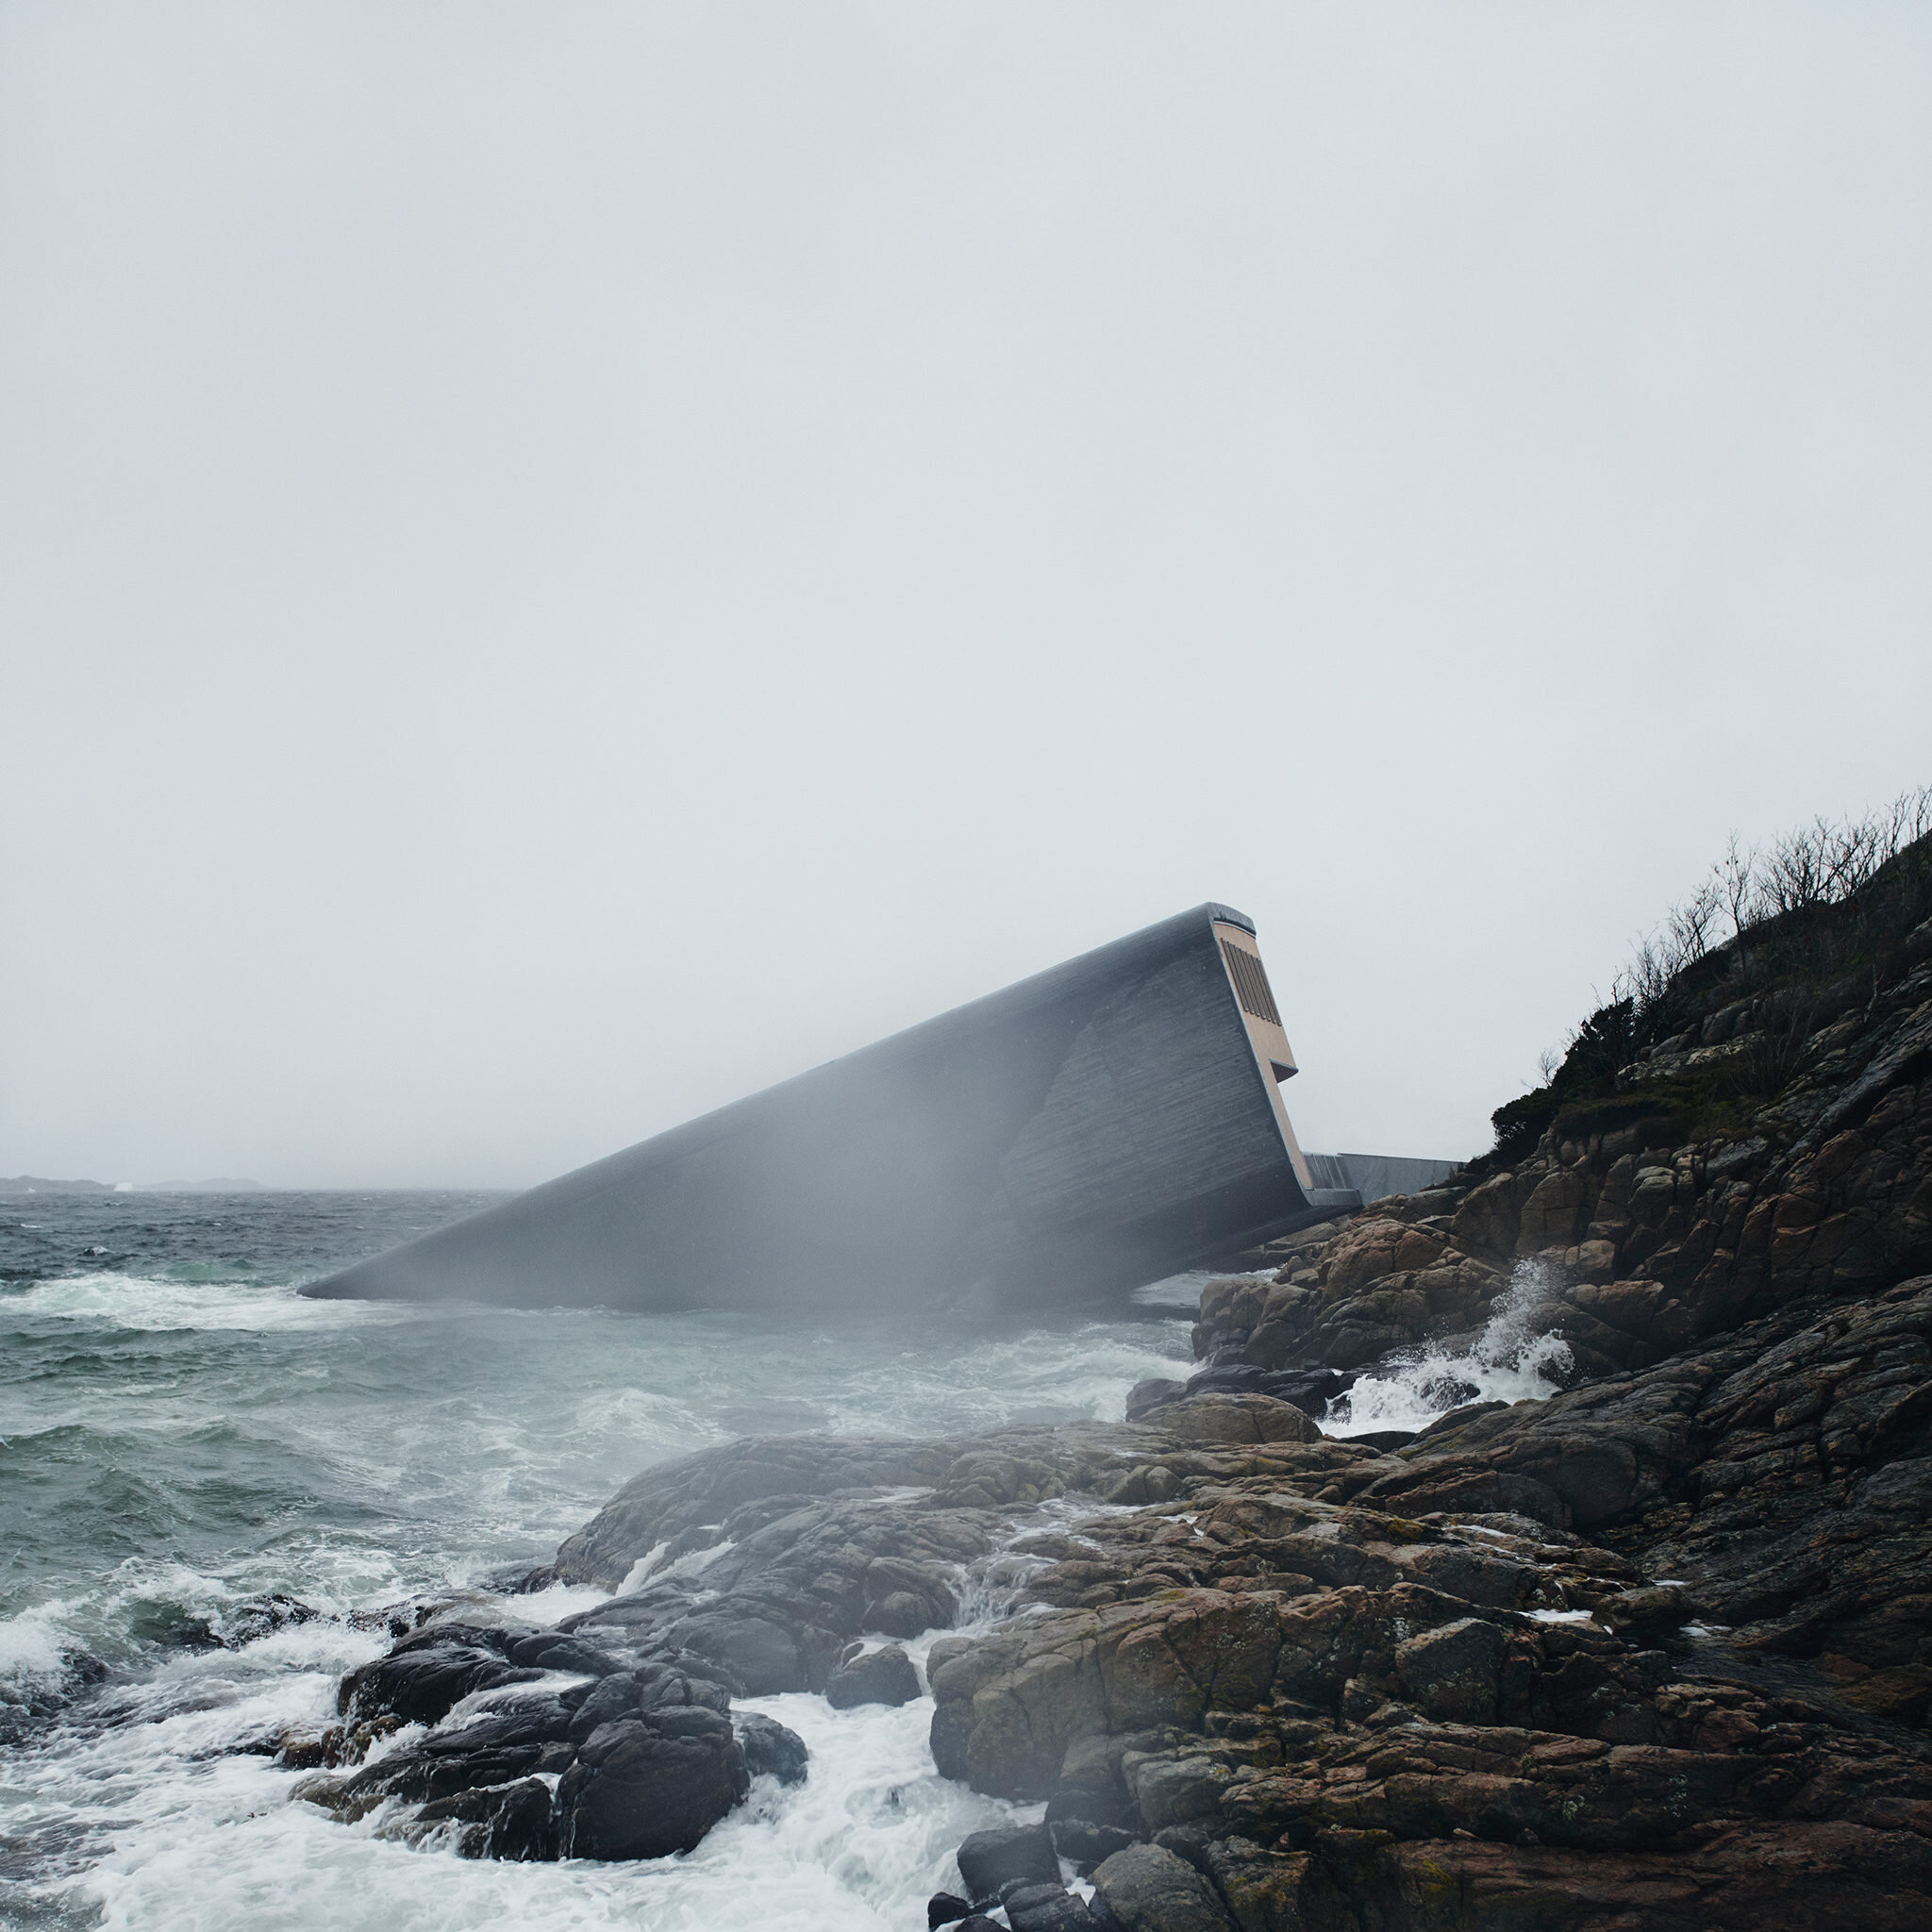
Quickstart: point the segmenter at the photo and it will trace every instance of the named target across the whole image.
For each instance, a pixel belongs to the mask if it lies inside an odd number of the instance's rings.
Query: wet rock
[[[522,1595],[537,1593],[554,1587],[558,1579],[555,1565],[547,1563],[532,1567],[522,1565],[506,1566],[489,1573],[483,1579],[483,1588],[505,1595]]]
[[[1064,1752],[1058,1780],[1047,1804],[1046,1821],[1055,1827],[1063,1821],[1087,1826],[1132,1827],[1139,1820],[1122,1768],[1126,1752],[1145,1742],[1159,1743],[1158,1734],[1147,1740],[1129,1736],[1103,1735],[1073,1739]]]
[[[1431,1719],[1445,1723],[1491,1724],[1496,1722],[1507,1640],[1496,1624],[1467,1616],[1397,1643],[1394,1652],[1396,1674],[1408,1698]]]
[[[522,1860],[578,1857],[611,1859],[656,1857],[691,1847],[745,1794],[752,1765],[791,1780],[803,1775],[805,1746],[787,1727],[750,1713],[740,1722],[751,1743],[750,1757],[725,1711],[729,1702],[722,1688],[662,1659],[642,1659],[635,1671],[617,1671],[551,1694],[525,1695],[443,1725],[343,1777],[308,1779],[296,1794],[351,1822],[390,1798],[421,1807],[384,1825],[383,1833],[415,1842],[448,1827],[463,1855]],[[409,1670],[343,1689],[350,1705],[380,1694],[432,1711],[474,1672],[477,1656],[493,1657],[461,1631],[396,1647]],[[367,1747],[372,1729],[402,1721],[387,1707],[373,1723],[328,1733],[308,1761],[340,1762]],[[547,1778],[558,1778],[553,1800]]]
[[[604,1724],[591,1735],[558,1785],[556,1801],[560,1856],[609,1860],[657,1857],[694,1848],[711,1827],[742,1799],[750,1784],[745,1759],[727,1718],[699,1707],[681,1707]]]
[[[1268,1395],[1208,1393],[1189,1396],[1159,1408],[1149,1421],[1174,1441],[1191,1444],[1223,1443],[1307,1442],[1321,1441],[1321,1429],[1307,1413],[1294,1406]]]
[[[927,1921],[928,1932],[937,1932],[937,1928],[966,1919],[973,1910],[970,1902],[955,1894],[941,1892],[932,1895],[927,1904]]]
[[[658,1709],[694,1706],[724,1713],[730,1708],[730,1693],[720,1684],[667,1660],[641,1658],[634,1669],[611,1672],[589,1687],[575,1687],[561,1693],[566,1703],[575,1704],[569,1733],[574,1741],[582,1742],[599,1724]],[[681,1661],[691,1665],[699,1661],[687,1656]]]
[[[220,1638],[225,1647],[240,1648],[286,1628],[298,1626],[317,1620],[321,1613],[291,1596],[281,1593],[272,1593],[245,1600],[232,1608],[223,1619]]]
[[[271,1756],[279,1768],[299,1771],[316,1770],[339,1764],[344,1733],[340,1725],[320,1731],[289,1725],[243,1747],[252,1755]]]
[[[1214,1364],[1196,1372],[1184,1385],[1184,1393],[1189,1396],[1206,1393],[1257,1394],[1286,1402],[1312,1416],[1319,1416],[1332,1400],[1347,1391],[1357,1377],[1311,1361],[1293,1368],[1268,1369],[1248,1364]]]
[[[734,1714],[732,1721],[750,1776],[769,1774],[787,1786],[803,1783],[808,1774],[809,1753],[803,1740],[787,1726],[763,1714],[744,1712]]]
[[[1740,1827],[1704,1847],[1668,1854],[1598,1853],[1462,1838],[1364,1846],[1352,1870],[1351,1890],[1385,1924],[1414,1924],[1412,1901],[1428,1898],[1456,1900],[1461,1925],[1534,1925],[1543,1932],[1759,1932],[1762,1927],[1792,1925],[1874,1932],[1915,1932],[1924,1923],[1932,1883],[1924,1840],[1911,1833],[1875,1831],[1851,1824],[1808,1823],[1776,1827]]]
[[[436,1724],[459,1700],[479,1691],[529,1680],[542,1674],[535,1668],[512,1665],[503,1653],[501,1633],[455,1624],[437,1624],[402,1638],[387,1656],[348,1674],[338,1690],[338,1712],[357,1723],[387,1714],[407,1723]]]
[[[1137,1421],[1159,1407],[1181,1398],[1189,1391],[1189,1383],[1166,1378],[1149,1378],[1131,1387],[1125,1401],[1125,1418],[1130,1423]]]
[[[132,1634],[139,1640],[153,1642],[165,1649],[203,1653],[223,1648],[223,1640],[209,1618],[192,1613],[175,1604],[153,1604],[142,1607],[131,1622]]]
[[[1112,1856],[1092,1874],[1097,1900],[1123,1932],[1237,1932],[1233,1922],[1208,1880],[1183,1858],[1161,1847],[1141,1843]]]
[[[864,1619],[864,1628],[871,1632],[900,1637],[916,1637],[934,1625],[929,1600],[914,1592],[894,1591],[868,1605]]]
[[[862,1654],[841,1665],[826,1682],[824,1695],[834,1708],[846,1709],[864,1705],[902,1706],[916,1699],[921,1693],[917,1670],[905,1651],[896,1644]]]
[[[1932,1713],[1932,1667],[1909,1664],[1874,1671],[1845,1686],[1839,1693],[1841,1701],[1858,1710],[1907,1725],[1925,1727]]]
[[[1234,1779],[1234,1767],[1218,1755],[1208,1752],[1188,1752],[1185,1748],[1148,1758],[1137,1758],[1130,1763],[1128,1776],[1139,1811],[1149,1831],[1160,1836],[1173,1827],[1219,1818],[1223,1794]]]
[[[449,1729],[438,1730],[365,1766],[343,1780],[319,1783],[305,1789],[304,1795],[342,1816],[355,1817],[383,1797],[398,1797],[416,1803],[451,1797],[467,1789],[506,1785],[550,1768],[544,1755],[559,1744],[567,1750],[572,1710],[561,1699],[551,1697],[530,1699]]]
[[[1050,1828],[1056,1848],[1060,1857],[1082,1870],[1089,1870],[1139,1840],[1140,1833],[1116,1825],[1097,1824],[1076,1815],[1051,1820]]]
[[[700,1706],[722,1713],[729,1709],[732,1689],[706,1673],[703,1660],[689,1653],[674,1653],[664,1657],[647,1657],[637,1665],[641,1707],[647,1710],[664,1707],[686,1705]]]
[[[620,1673],[605,1676],[590,1690],[576,1707],[569,1725],[569,1740],[581,1744],[599,1727],[641,1713],[641,1682],[635,1674]]]
[[[462,1856],[517,1862],[554,1860],[557,1855],[552,1798],[548,1784],[534,1776],[507,1786],[468,1790],[421,1807],[414,1823],[423,1829],[454,1823],[463,1827],[457,1835],[457,1848]]]
[[[957,1856],[962,1878],[975,1901],[995,1897],[1005,1886],[1015,1883],[1059,1885],[1060,1877],[1058,1858],[1048,1828],[1043,1824],[996,1826],[972,1834],[960,1844]]]
[[[1311,1861],[1307,1856],[1265,1848],[1237,1835],[1209,1840],[1200,1851],[1199,1865],[1242,1932],[1297,1932],[1317,1915],[1308,1909],[1305,1889]]]
[[[1168,1588],[1143,1600],[1112,1604],[1091,1613],[1059,1612],[1004,1626],[969,1645],[935,1646],[927,1665],[936,1705],[931,1744],[940,1771],[1000,1796],[1048,1797],[1057,1790],[1070,1745],[1108,1732],[1165,1725],[1196,1726],[1216,1696],[1238,1709],[1266,1697],[1282,1645],[1281,1612],[1275,1596]],[[1323,1636],[1324,1671],[1332,1641]]]
[[[841,1645],[837,1635],[814,1624],[797,1620],[780,1607],[727,1601],[700,1610],[669,1625],[667,1639],[727,1671],[752,1696],[824,1689]]]
[[[1098,1923],[1083,1901],[1056,1883],[1023,1886],[1005,1894],[1004,1905],[1011,1932],[1098,1932]]]
[[[626,1486],[586,1529],[569,1539],[559,1550],[557,1568],[565,1580],[618,1587],[637,1560],[699,1524],[723,1524],[744,1506],[781,1497],[793,1507],[837,1493],[873,1487],[930,1486],[941,1481],[964,1445],[957,1442],[796,1436],[749,1439],[651,1469]]]
[[[1652,1586],[1620,1592],[1595,1606],[1596,1620],[1625,1641],[1643,1648],[1676,1634],[1696,1614],[1686,1592],[1679,1588]]]
[[[552,1630],[542,1630],[510,1637],[505,1644],[506,1658],[514,1665],[548,1672],[568,1672],[605,1676],[622,1668],[620,1660],[590,1642]]]
[[[70,1646],[60,1651],[60,1674],[53,1679],[30,1676],[9,1680],[0,1677],[0,1746],[18,1742],[41,1727],[54,1721],[81,1690],[103,1683],[110,1674],[108,1663],[81,1649]]]
[[[886,1556],[870,1561],[864,1575],[865,1607],[859,1621],[864,1631],[902,1638],[917,1637],[931,1628],[951,1627],[957,1613],[957,1606],[949,1582],[936,1565]]]

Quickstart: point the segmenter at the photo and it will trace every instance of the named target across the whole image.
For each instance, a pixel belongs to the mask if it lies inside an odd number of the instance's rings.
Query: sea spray
[[[1527,1322],[1537,1306],[1550,1299],[1552,1284],[1542,1262],[1528,1259],[1517,1264],[1507,1291],[1495,1301],[1485,1327],[1463,1346],[1435,1343],[1399,1353],[1362,1375],[1348,1391],[1331,1401],[1321,1422],[1325,1432],[1341,1438],[1383,1431],[1422,1429],[1440,1415],[1472,1402],[1545,1399],[1566,1385],[1574,1364],[1570,1347],[1558,1335],[1532,1332]]]

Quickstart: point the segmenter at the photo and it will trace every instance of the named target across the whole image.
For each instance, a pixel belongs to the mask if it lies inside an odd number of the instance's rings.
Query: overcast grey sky
[[[529,1183],[1210,896],[1254,915],[1303,1070],[1288,1095],[1306,1145],[1460,1157],[1724,841],[1876,803],[1932,775],[1932,9],[1923,5],[6,5],[0,8],[0,568],[4,575],[0,1169],[131,1179],[242,1173],[286,1184]]]

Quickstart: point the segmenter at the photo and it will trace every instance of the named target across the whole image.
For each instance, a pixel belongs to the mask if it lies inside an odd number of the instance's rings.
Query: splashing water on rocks
[[[1567,1386],[1574,1367],[1571,1347],[1559,1335],[1532,1332],[1528,1324],[1533,1309],[1549,1299],[1555,1286],[1541,1262],[1520,1261],[1506,1293],[1495,1301],[1486,1325],[1474,1337],[1452,1338],[1393,1356],[1361,1375],[1346,1392],[1331,1400],[1321,1424],[1331,1436],[1351,1437],[1382,1431],[1419,1430],[1451,1409],[1480,1401],[1544,1399]]]

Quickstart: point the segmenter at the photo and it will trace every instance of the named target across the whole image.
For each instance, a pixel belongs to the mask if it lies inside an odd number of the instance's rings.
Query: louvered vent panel
[[[1257,956],[1224,939],[1221,942],[1241,1006],[1251,1016],[1278,1026],[1281,1021],[1262,963]]]

